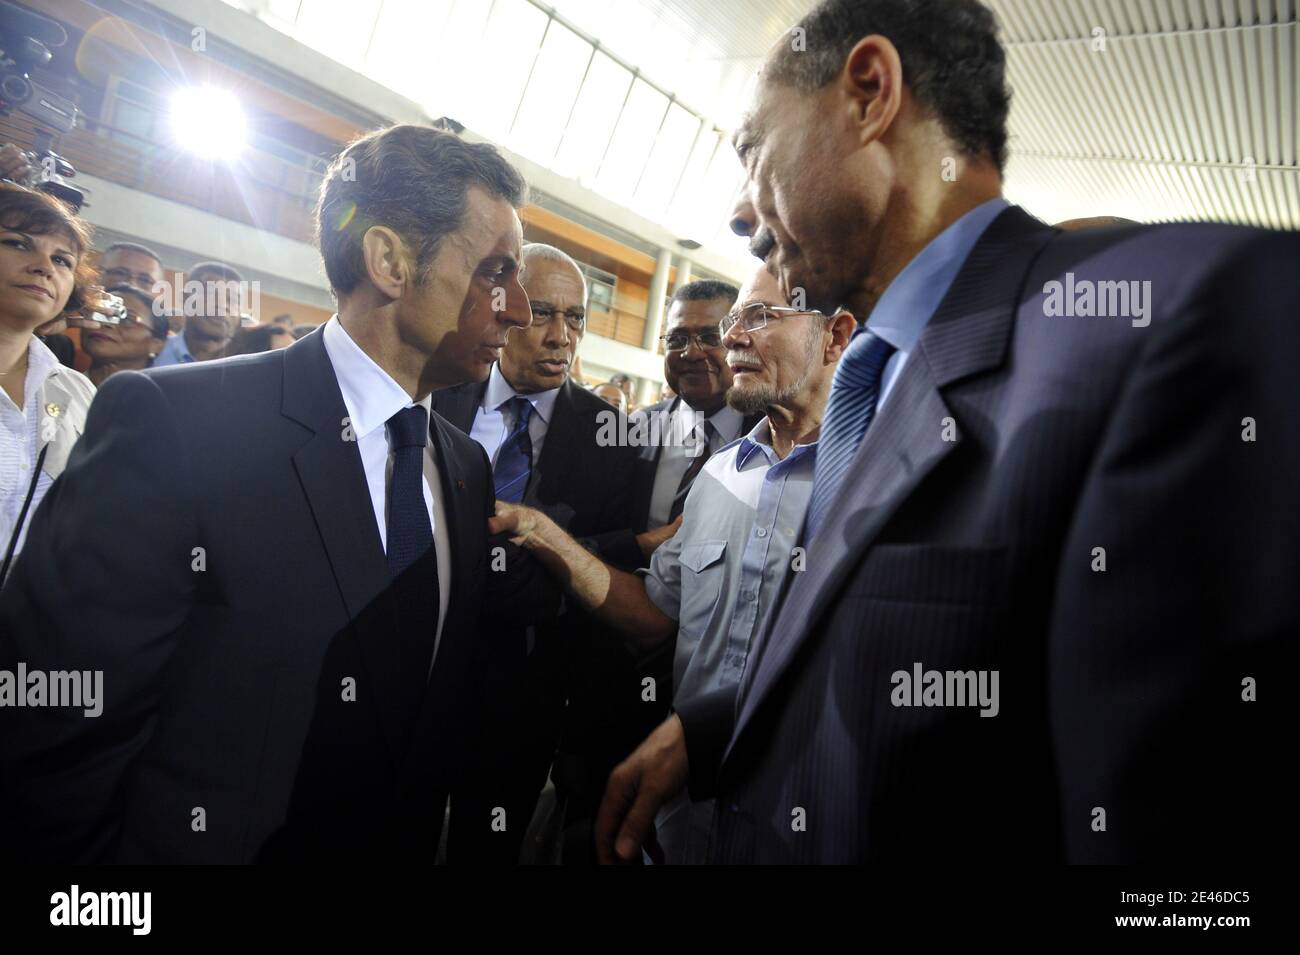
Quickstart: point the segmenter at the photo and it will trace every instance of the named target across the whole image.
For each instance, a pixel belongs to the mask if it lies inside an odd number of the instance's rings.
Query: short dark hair
[[[92,246],[92,231],[91,226],[60,200],[43,191],[30,189],[13,183],[0,182],[0,228],[35,235],[62,234],[73,245],[77,258],[72,292],[63,311],[75,312],[84,306],[84,289],[94,281],[95,273],[87,254]]]
[[[899,53],[905,82],[918,103],[935,114],[946,132],[965,154],[991,156],[1000,172],[1005,167],[1010,93],[1005,80],[1005,52],[999,40],[997,21],[992,11],[976,0],[824,0],[796,25],[803,30],[801,50],[792,42],[784,42],[769,64],[770,78],[807,92],[823,88],[838,76],[851,49],[862,38],[876,33],[889,39]]]
[[[463,226],[468,189],[475,185],[519,208],[525,202],[526,186],[520,174],[491,144],[469,142],[450,132],[416,125],[396,125],[370,133],[349,145],[332,163],[323,181],[316,212],[316,235],[330,285],[336,293],[352,291],[365,274],[361,255],[362,239],[368,229],[381,224],[393,230],[414,247],[417,271],[423,273],[436,253],[443,238]]]
[[[148,257],[162,265],[162,261],[159,255],[153,250],[143,245],[132,242],[123,241],[110,244],[100,255],[100,259],[115,251],[123,251],[137,253]]]
[[[702,279],[690,282],[676,289],[672,294],[671,302],[699,301],[705,301],[717,299],[725,299],[728,305],[734,303],[739,294],[739,288],[723,281],[708,279]]]
[[[234,268],[221,262],[211,261],[198,262],[190,268],[186,278],[192,279],[196,275],[202,273],[218,275],[223,281],[244,282],[242,274]]]

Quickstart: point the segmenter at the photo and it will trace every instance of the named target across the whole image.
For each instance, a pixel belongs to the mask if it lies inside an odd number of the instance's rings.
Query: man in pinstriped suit
[[[732,221],[788,292],[823,310],[841,305],[867,321],[842,360],[827,411],[804,544],[807,569],[788,574],[781,600],[760,629],[738,692],[679,709],[612,776],[597,828],[604,859],[633,859],[656,807],[688,783],[693,796],[717,795],[721,814],[713,857],[724,862],[944,861],[1123,862],[1251,858],[1271,850],[1281,816],[1277,721],[1254,691],[1300,626],[1293,584],[1300,566],[1292,493],[1300,483],[1300,393],[1290,379],[1300,357],[1300,330],[1294,321],[1296,236],[1203,223],[1059,232],[1000,199],[1009,98],[993,16],[973,0],[828,0],[801,22],[800,42],[771,53],[735,145],[749,176]],[[998,687],[992,707],[960,689]],[[855,380],[846,376],[857,343],[865,356]]]

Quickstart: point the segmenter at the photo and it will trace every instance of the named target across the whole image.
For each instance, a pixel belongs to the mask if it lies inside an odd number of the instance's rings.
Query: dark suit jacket
[[[568,752],[578,754],[585,785],[603,792],[604,776],[666,714],[667,692],[652,703],[643,701],[636,665],[618,632],[598,625],[575,607],[559,619],[530,627],[493,631],[488,680],[492,689],[484,694],[491,709],[476,771],[480,779],[478,806],[469,810],[474,821],[467,832],[483,838],[463,841],[466,830],[456,825],[449,850],[456,859],[513,861],[558,745]],[[540,456],[534,468],[522,503],[542,510],[612,564],[619,561],[602,546],[629,528],[634,448],[600,443],[603,421],[618,410],[568,380],[559,390]],[[474,383],[434,393],[434,409],[466,434],[470,433],[487,383]],[[506,807],[506,835],[489,829],[490,809]]]
[[[310,857],[433,860],[451,780],[462,764],[464,729],[474,718],[472,666],[487,570],[486,520],[492,511],[491,477],[483,450],[436,415],[431,420],[452,544],[451,593],[440,645],[416,728],[398,724],[385,651],[394,630],[390,580],[357,448],[344,434],[347,413],[319,332],[279,352],[112,377],[99,392],[65,472],[42,503],[0,602],[0,668],[103,670],[104,712],[96,719],[68,709],[0,709],[0,780],[6,796],[0,844],[43,861],[239,862]],[[347,679],[355,680],[355,703],[343,699]]]
[[[1013,207],[999,217],[975,246],[869,430],[823,529],[807,546],[807,570],[789,575],[782,603],[761,628],[742,680],[732,727],[714,697],[684,711],[694,794],[719,796],[718,859],[728,862],[831,862],[999,859],[1023,862],[1127,862],[1243,857],[1270,851],[1281,816],[1279,715],[1265,702],[1244,702],[1242,681],[1275,673],[1282,646],[1300,632],[1300,544],[1294,495],[1300,484],[1300,327],[1295,314],[1300,236],[1205,223],[1059,233]],[[999,712],[982,718],[975,708],[893,706],[895,672],[999,670]],[[1075,281],[1149,280],[1149,325],[1135,328],[1131,319],[1045,315],[1045,284]],[[1257,440],[1243,442],[1244,418],[1257,422]]]

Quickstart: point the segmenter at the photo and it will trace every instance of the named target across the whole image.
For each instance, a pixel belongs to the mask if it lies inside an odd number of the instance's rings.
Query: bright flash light
[[[180,89],[174,96],[171,105],[171,123],[174,140],[182,149],[208,160],[232,161],[238,157],[246,143],[246,130],[244,114],[236,97],[228,90],[205,85]]]

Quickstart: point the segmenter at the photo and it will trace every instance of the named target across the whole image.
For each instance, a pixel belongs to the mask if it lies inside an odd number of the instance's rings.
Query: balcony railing
[[[188,205],[234,221],[305,242],[312,241],[314,205],[321,175],[311,166],[320,161],[304,153],[299,163],[251,147],[230,165],[195,159],[172,145],[148,139],[81,114],[76,128],[58,138],[55,148],[80,172],[152,195]],[[0,140],[30,148],[36,128],[25,116],[0,117]]]

